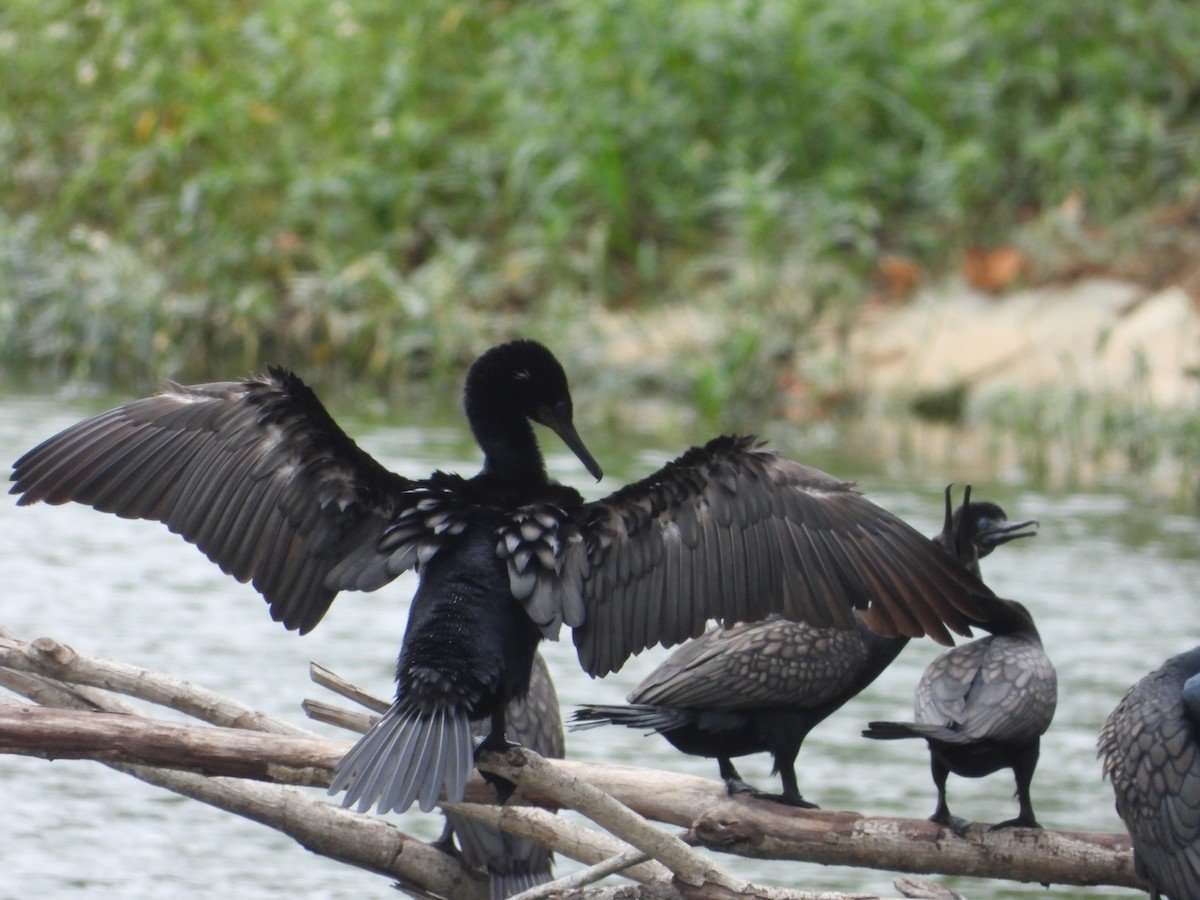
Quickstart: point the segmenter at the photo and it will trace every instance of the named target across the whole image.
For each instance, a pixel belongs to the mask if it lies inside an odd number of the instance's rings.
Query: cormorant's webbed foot
[[[497,794],[497,803],[503,805],[512,795],[516,787],[515,783],[496,774],[480,770],[480,774],[486,782],[494,788]],[[497,738],[494,733],[479,740],[476,744],[474,752],[476,757],[482,752],[493,752],[503,754],[510,749],[516,748],[521,745],[502,738]]]
[[[947,811],[940,811],[929,817],[929,821],[933,822],[949,829],[961,838],[965,838],[967,828],[971,824],[969,820],[954,816]]]
[[[1032,815],[1028,816],[1021,815],[1015,818],[1002,822],[991,825],[987,830],[992,831],[1007,828],[1024,828],[1041,829],[1043,828]]]
[[[730,796],[734,796],[738,794],[748,794],[752,796],[760,796],[764,793],[744,780],[738,775],[724,778],[727,792]]]
[[[820,809],[818,805],[808,801],[798,794],[794,796],[785,793],[775,794],[760,790],[739,777],[725,778],[726,789],[730,796],[745,794],[756,798],[770,801],[797,808],[814,809]]]
[[[792,795],[785,793],[773,795],[763,793],[755,794],[763,799],[772,800],[779,803],[797,808],[810,809],[820,809],[819,805],[806,800],[799,794]]]

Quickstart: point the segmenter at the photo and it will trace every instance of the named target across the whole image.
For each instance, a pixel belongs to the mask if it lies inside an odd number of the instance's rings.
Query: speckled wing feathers
[[[629,694],[628,703],[664,707],[726,711],[738,711],[770,708],[785,711],[792,707],[787,696],[780,694],[780,684],[804,685],[795,698],[797,708],[809,710],[843,696],[846,690],[845,669],[869,653],[858,629],[845,630],[823,629],[774,617],[766,622],[737,624],[727,629],[712,629],[680,647]]]
[[[578,520],[581,541],[569,545],[563,576],[576,575],[581,586],[587,621],[573,631],[581,663],[594,676],[618,670],[629,656],[659,642],[667,647],[702,633],[709,618],[729,622],[759,619],[773,611],[821,627],[852,628],[851,608],[872,605],[872,624],[884,634],[929,635],[944,643],[952,643],[948,629],[970,635],[969,625],[988,618],[980,600],[992,593],[975,577],[919,533],[853,490],[853,485],[759,447],[748,437],[723,437],[691,451],[648,478],[586,506]]]
[[[457,497],[455,489],[447,486],[446,482],[453,482],[456,487],[467,483],[458,476],[436,472],[428,482],[412,482],[410,488],[397,498],[396,511],[383,528],[375,526],[375,533],[348,547],[341,561],[328,572],[325,578],[326,587],[336,590],[374,591],[401,573],[429,561],[443,545],[466,530],[470,520],[471,508]]]
[[[158,519],[196,545],[223,570],[242,581],[251,581],[268,600],[273,617],[305,633],[324,615],[336,592],[324,583],[327,573],[348,550],[381,531],[410,482],[388,472],[354,444],[330,417],[310,390],[295,376],[275,368],[264,379],[186,387],[174,385],[158,396],[139,400],[76,424],[30,451],[15,463],[13,493],[23,493],[19,503],[77,501],[126,518]]]
[[[564,571],[564,563],[569,553],[571,544],[579,541],[578,533],[564,510],[550,502],[523,506],[508,514],[498,533],[496,553],[507,564],[511,595],[520,602],[546,638],[557,639],[563,624],[573,627],[579,625],[585,618],[577,571]]]
[[[1012,744],[1024,743],[1044,733],[1051,723],[1056,706],[1057,686],[1055,669],[1039,644],[1024,638],[993,635],[959,646],[934,660],[924,672],[915,693],[914,710],[917,724],[944,727],[950,733],[938,735],[939,739],[968,741],[990,740]]]
[[[1098,743],[1105,775],[1113,782],[1117,811],[1133,837],[1137,868],[1157,889],[1172,898],[1200,897],[1200,744],[1195,737],[1200,724],[1188,716],[1181,695],[1185,680],[1200,670],[1200,648],[1173,658],[1133,686],[1105,721]]]

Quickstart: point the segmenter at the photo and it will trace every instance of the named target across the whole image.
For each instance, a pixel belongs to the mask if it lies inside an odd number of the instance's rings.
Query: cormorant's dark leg
[[[949,773],[949,769],[938,759],[937,755],[931,752],[931,773],[938,792],[937,806],[934,813],[928,820],[948,828],[961,837],[965,836],[966,827],[969,823],[965,820],[951,815],[946,799],[946,786]]]
[[[717,757],[720,775],[725,782],[728,794],[733,795],[744,793],[755,795],[760,793],[757,788],[742,779],[729,757]]]
[[[446,820],[441,834],[438,839],[433,842],[432,845],[443,852],[461,860],[461,854],[453,840],[454,833],[450,823]]]
[[[808,808],[813,809],[820,808],[815,804],[805,800],[800,793],[795,772],[795,760],[799,750],[798,746],[794,751],[788,750],[774,753],[775,770],[780,776],[784,791],[780,794],[773,794],[763,791],[750,789],[751,794],[757,798],[769,800],[800,808]]]
[[[795,771],[795,761],[799,751],[799,745],[794,749],[775,754],[775,765],[783,785],[783,793],[780,799],[784,803],[800,808],[819,809],[818,805],[804,799],[800,791]]]
[[[503,754],[508,750],[519,745],[507,740],[505,736],[505,723],[506,703],[499,703],[491,716],[491,732],[478,742],[475,748],[476,758],[481,751],[489,751]],[[497,793],[497,802],[503,805],[512,794],[516,786],[513,782],[493,773],[480,771],[481,776],[494,787]]]
[[[1031,803],[1030,794],[1032,778],[1038,761],[1040,749],[1040,737],[1021,751],[1014,762],[1013,769],[1017,788],[1016,793],[1019,803],[1019,813],[1017,817],[991,826],[990,830],[1008,827],[1042,828],[1035,818]]]

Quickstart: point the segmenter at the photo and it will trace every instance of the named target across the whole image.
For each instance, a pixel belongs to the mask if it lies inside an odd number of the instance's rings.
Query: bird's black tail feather
[[[639,728],[662,733],[684,726],[691,721],[692,716],[685,710],[647,705],[629,704],[631,705],[582,705],[572,715],[571,731],[584,730],[606,724],[615,724],[633,728]]]
[[[426,715],[400,710],[394,705],[369,732],[363,736],[337,765],[329,793],[346,792],[341,804],[348,807],[357,803],[359,812],[365,812],[377,801],[377,812],[404,812],[416,801],[422,811],[432,810],[444,788],[446,799],[455,802],[461,801],[473,767],[473,741],[468,717],[460,710],[444,709]]]
[[[971,739],[962,733],[940,725],[909,722],[872,721],[868,723],[868,728],[861,732],[864,737],[880,740],[893,740],[911,738],[920,738],[948,743],[969,743]]]

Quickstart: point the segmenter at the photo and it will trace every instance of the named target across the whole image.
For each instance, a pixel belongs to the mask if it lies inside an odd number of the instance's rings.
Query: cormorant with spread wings
[[[309,632],[341,590],[375,591],[411,567],[420,574],[397,667],[396,703],[341,761],[330,789],[361,810],[431,809],[441,794],[459,801],[474,763],[470,721],[491,717],[487,749],[503,749],[505,705],[526,693],[537,643],[571,626],[582,668],[596,677],[618,670],[629,656],[655,644],[670,646],[703,633],[709,620],[751,621],[775,612],[820,626],[854,627],[853,607],[864,607],[867,624],[883,635],[931,636],[943,643],[989,616],[990,590],[936,545],[837,478],[766,449],[751,437],[719,437],[606,497],[586,503],[577,491],[549,480],[531,421],[552,428],[597,480],[603,472],[576,432],[566,374],[551,352],[536,341],[518,340],[485,351],[468,371],[464,392],[465,415],[485,458],[482,470],[472,478],[439,472],[417,481],[391,472],[352,442],[299,377],[276,367],[249,381],[178,386],[85,420],[48,439],[16,461],[12,477],[19,504],[79,502],[122,517],[160,520],[240,581],[251,581],[286,628]]]

